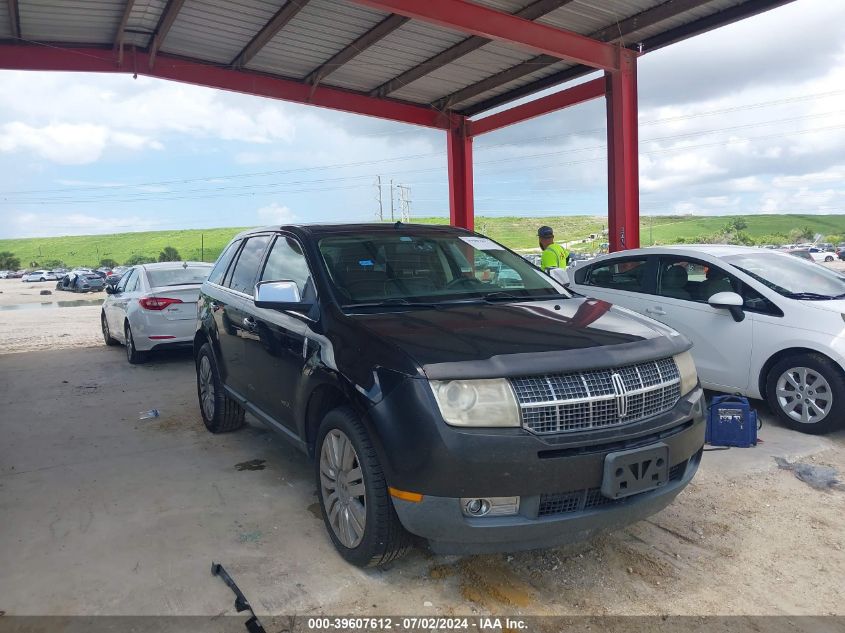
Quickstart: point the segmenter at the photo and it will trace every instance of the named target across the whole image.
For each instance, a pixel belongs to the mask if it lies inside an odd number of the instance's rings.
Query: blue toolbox
[[[741,396],[725,395],[714,397],[709,407],[705,441],[714,446],[750,447],[757,444],[758,419],[756,410],[751,408],[747,399]]]

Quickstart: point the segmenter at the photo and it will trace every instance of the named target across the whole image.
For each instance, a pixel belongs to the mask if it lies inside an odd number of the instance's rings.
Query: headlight
[[[479,427],[519,427],[521,423],[520,412],[515,396],[508,380],[504,379],[429,381],[442,416],[448,424],[456,426]]]
[[[695,388],[698,382],[698,378],[697,373],[691,353],[688,351],[674,356],[674,360],[680,375],[680,387],[681,395],[685,395]]]

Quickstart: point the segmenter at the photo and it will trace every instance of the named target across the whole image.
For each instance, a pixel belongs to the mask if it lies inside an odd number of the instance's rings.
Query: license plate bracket
[[[605,457],[601,493],[606,497],[612,499],[619,499],[665,486],[668,481],[669,465],[669,450],[666,444],[660,443],[641,448],[627,450],[610,453]]]

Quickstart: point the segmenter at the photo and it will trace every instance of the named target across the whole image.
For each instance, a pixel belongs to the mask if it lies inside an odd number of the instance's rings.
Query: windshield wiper
[[[425,307],[438,308],[439,304],[427,302],[414,302],[404,298],[399,297],[397,298],[389,298],[381,301],[360,303],[344,304],[342,308],[362,308],[375,307],[398,306]]]
[[[796,293],[786,293],[786,297],[799,300],[831,300],[840,298],[845,297],[845,295],[834,296],[815,293],[809,292],[800,292]]]
[[[539,295],[519,296],[503,291],[501,291],[488,293],[481,298],[486,302],[507,301],[531,301],[557,299],[568,299],[569,297],[565,295],[556,294],[554,295]]]

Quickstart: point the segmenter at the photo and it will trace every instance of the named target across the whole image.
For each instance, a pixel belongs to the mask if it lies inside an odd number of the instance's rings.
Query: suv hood
[[[417,364],[429,379],[485,378],[570,371],[618,366],[670,356],[689,349],[692,345],[685,337],[661,324],[601,300],[574,298],[563,300],[516,302],[503,304],[484,304],[452,305],[439,309],[398,310],[387,313],[348,315],[352,320],[367,331],[399,348]]]

